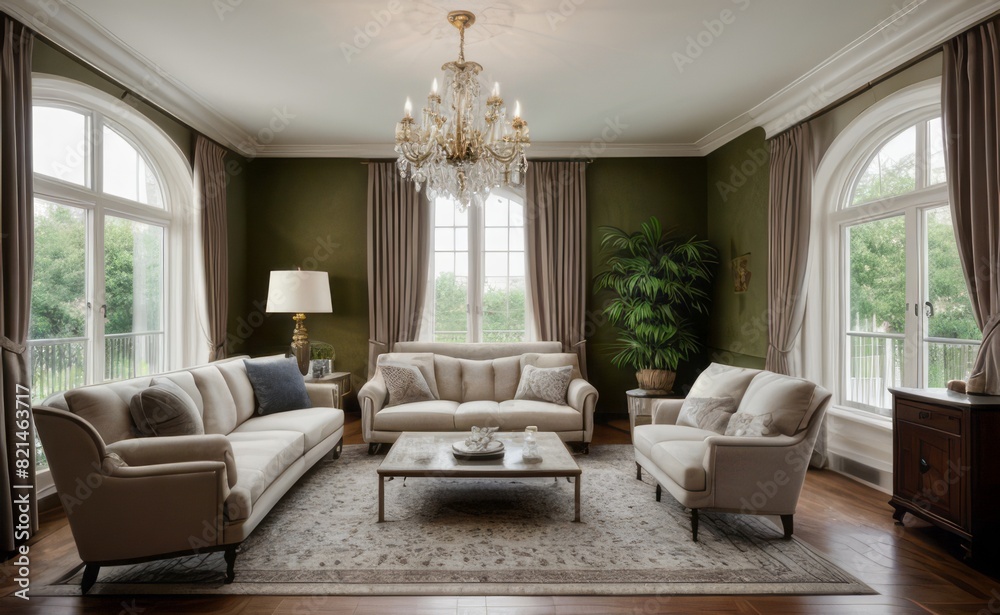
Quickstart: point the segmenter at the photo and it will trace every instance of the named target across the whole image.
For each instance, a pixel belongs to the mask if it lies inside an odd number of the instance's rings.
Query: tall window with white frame
[[[141,146],[126,129],[93,109],[60,101],[36,100],[33,109],[33,139],[35,244],[29,336],[34,403],[60,391],[95,382],[120,379],[162,371],[165,366],[164,322],[165,246],[171,220],[160,175]]]
[[[861,163],[845,200],[831,218],[839,236],[840,254],[841,401],[848,406],[887,416],[891,413],[890,386],[943,387],[948,380],[967,378],[978,349],[980,333],[973,317],[952,227],[944,165],[941,117],[927,117],[883,140]]]
[[[428,340],[448,342],[506,342],[525,341],[528,337],[526,294],[524,208],[522,197],[499,191],[491,195],[481,207],[473,205],[461,212],[451,199],[437,198],[433,203],[433,240],[428,288],[421,337]]]

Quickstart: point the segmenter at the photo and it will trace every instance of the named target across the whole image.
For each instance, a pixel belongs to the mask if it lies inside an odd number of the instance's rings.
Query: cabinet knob
[[[926,420],[931,418],[931,413],[927,411],[920,411],[918,415],[918,418],[922,420]]]
[[[927,461],[922,457],[919,461],[919,473],[924,474],[930,470],[930,466]]]

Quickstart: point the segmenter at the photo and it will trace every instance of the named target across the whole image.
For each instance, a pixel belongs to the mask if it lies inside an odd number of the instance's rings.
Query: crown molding
[[[251,136],[193,91],[119,39],[67,0],[44,2],[36,0],[2,0],[0,8],[19,20],[37,33],[120,84],[137,96],[155,105],[204,135],[246,156],[256,155]]]
[[[528,159],[551,158],[576,158],[583,159],[629,157],[698,157],[704,154],[696,144],[629,144],[582,142],[555,142],[553,143],[533,143],[527,151]],[[276,158],[319,158],[336,157],[359,158],[393,158],[397,157],[392,143],[378,144],[312,145],[263,145],[258,147],[255,154],[259,157]]]
[[[762,126],[769,138],[820,111],[846,96],[887,74],[896,68],[930,50],[998,11],[996,0],[911,0],[880,24],[807,73],[747,112],[754,126]]]

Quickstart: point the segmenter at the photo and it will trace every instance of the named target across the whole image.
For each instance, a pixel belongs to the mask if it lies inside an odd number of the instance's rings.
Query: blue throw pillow
[[[263,415],[312,407],[301,372],[294,357],[269,357],[258,359],[244,359],[246,370],[257,401],[257,413]]]

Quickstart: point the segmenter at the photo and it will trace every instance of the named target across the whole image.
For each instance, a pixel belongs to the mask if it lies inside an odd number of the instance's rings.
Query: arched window
[[[829,308],[824,343],[827,381],[834,385],[836,404],[889,416],[891,408],[890,386],[943,387],[949,379],[966,379],[977,352],[980,334],[972,313],[952,227],[944,159],[939,79],[902,90],[871,107],[843,131],[826,154],[817,173],[816,200],[826,247],[823,265],[826,280],[823,303]]]
[[[80,385],[154,373],[193,362],[189,341],[199,330],[197,286],[193,281],[200,278],[193,249],[197,218],[193,213],[193,189],[191,168],[175,143],[150,120],[122,101],[81,83],[46,75],[34,75],[33,146],[35,229],[35,253],[29,340],[35,401]]]

